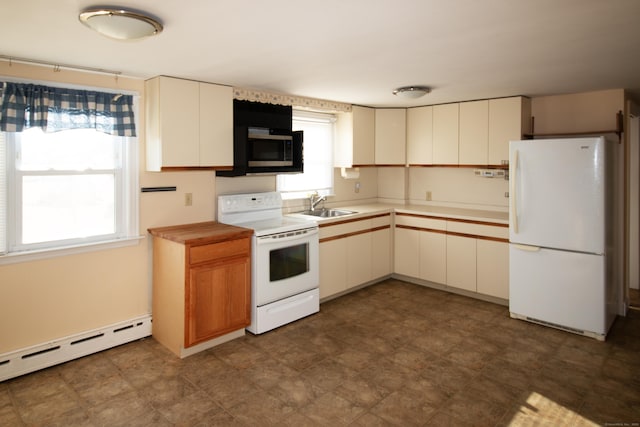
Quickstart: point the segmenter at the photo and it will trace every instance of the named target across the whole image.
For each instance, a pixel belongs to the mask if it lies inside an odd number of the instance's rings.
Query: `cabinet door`
[[[521,140],[524,131],[522,121],[528,121],[527,116],[531,114],[526,107],[528,100],[521,97],[513,97],[509,98],[493,99],[489,101],[489,164],[494,165],[499,165],[509,160],[509,140]]]
[[[352,134],[353,142],[352,140],[353,160],[352,165],[373,165],[375,162],[375,151],[374,147],[375,139],[375,110],[371,108],[357,106],[353,106],[352,111],[353,123]]]
[[[459,103],[459,164],[482,165],[488,164],[489,110],[489,101],[485,100],[479,101],[465,102]]]
[[[406,109],[375,109],[375,164],[382,164],[405,165],[406,161]]]
[[[447,267],[446,284],[450,286],[476,292],[476,239],[454,235],[447,235],[446,243],[447,249]]]
[[[185,348],[244,327],[250,324],[250,257],[239,257],[191,268],[187,294],[187,310],[185,314]]]
[[[459,104],[455,103],[451,104],[437,105],[433,107],[433,164],[458,164],[459,114]]]
[[[392,273],[391,250],[391,228],[378,230],[371,233],[372,237],[372,256],[371,260],[372,268],[372,279],[380,278],[388,275]]]
[[[350,288],[372,280],[372,267],[371,263],[372,257],[372,236],[370,232],[366,232],[345,238],[347,249],[347,280],[346,287]]]
[[[199,166],[233,166],[233,91],[231,87],[209,84],[199,83],[199,153]]]
[[[158,116],[153,120],[159,129],[153,132],[157,134],[158,142],[161,146],[161,158],[162,166],[172,167],[199,166],[199,83],[191,81],[165,77],[159,77],[158,98],[159,105],[157,110]]]
[[[441,284],[447,283],[447,242],[445,233],[440,233],[424,231],[420,233],[420,242],[419,253],[420,255],[419,278]]]
[[[481,239],[477,239],[477,291],[480,293],[505,299],[509,299],[509,247],[508,243]]]
[[[409,108],[407,111],[407,164],[412,165],[424,165],[433,163],[433,107],[428,106],[424,107]]]
[[[347,276],[347,247],[345,239],[336,239],[320,243],[319,247],[320,267],[320,285],[319,283],[320,298],[324,298],[346,290]]]
[[[399,274],[414,277],[419,277],[419,249],[420,231],[405,228],[396,227],[394,233],[394,271]]]

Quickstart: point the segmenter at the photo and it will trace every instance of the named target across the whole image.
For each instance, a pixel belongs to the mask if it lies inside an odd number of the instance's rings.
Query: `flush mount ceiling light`
[[[87,9],[80,13],[79,19],[83,24],[101,34],[114,39],[123,40],[132,40],[146,37],[158,34],[164,30],[162,24],[155,19],[143,13],[134,11],[117,8],[109,8],[108,7]]]
[[[413,99],[418,98],[430,93],[431,89],[425,86],[408,86],[404,87],[401,87],[394,90],[393,93],[394,95],[406,98],[410,98]]]

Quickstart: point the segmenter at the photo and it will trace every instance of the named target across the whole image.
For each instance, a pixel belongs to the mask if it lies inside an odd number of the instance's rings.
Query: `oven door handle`
[[[284,233],[280,235],[270,235],[257,237],[256,241],[258,245],[263,244],[267,244],[285,242],[296,240],[306,239],[311,236],[318,235],[318,229],[310,229],[303,233],[295,232],[297,231]],[[277,236],[279,237],[272,237]]]

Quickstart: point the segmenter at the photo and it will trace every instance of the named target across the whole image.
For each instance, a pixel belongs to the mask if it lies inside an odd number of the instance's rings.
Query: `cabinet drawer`
[[[494,238],[507,239],[509,238],[509,229],[505,226],[494,226],[467,222],[451,221],[447,221],[447,230],[448,232],[465,234],[477,236],[482,236]]]
[[[446,220],[442,219],[436,219],[429,217],[420,216],[416,215],[407,215],[397,214],[395,218],[395,225],[402,225],[407,226],[435,230],[446,230]]]
[[[204,245],[190,247],[189,254],[189,264],[196,264],[207,261],[230,257],[241,255],[249,255],[251,248],[251,241],[249,238],[245,238]]]

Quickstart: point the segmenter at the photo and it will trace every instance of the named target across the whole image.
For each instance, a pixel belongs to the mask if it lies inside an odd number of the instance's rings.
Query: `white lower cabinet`
[[[392,273],[391,250],[391,214],[383,214],[365,218],[355,221],[349,220],[320,224],[320,298],[325,298],[339,293],[381,277],[387,276]]]
[[[496,297],[505,299],[509,299],[509,244],[505,242],[480,239],[477,239],[477,292]]]
[[[447,277],[447,238],[446,234],[439,232],[432,232],[426,231],[419,233],[419,251],[420,257],[419,278],[438,283],[446,283]]]
[[[394,272],[400,274],[413,277],[419,277],[420,261],[419,249],[420,245],[420,232],[415,230],[404,228],[396,227],[394,239]]]
[[[337,239],[320,243],[319,247],[320,267],[320,280],[319,287],[321,299],[326,297],[346,290],[347,276],[347,247],[346,240],[342,239]]]
[[[372,239],[371,232],[359,234],[344,239],[347,246],[347,278],[346,285],[347,289],[366,282],[372,279]]]
[[[474,292],[476,292],[476,239],[454,235],[446,235],[447,257],[447,270],[446,285]]]
[[[390,221],[385,228],[374,231],[371,233],[372,243],[372,279],[383,277],[389,275],[393,272],[392,257],[392,241],[390,223]]]
[[[398,274],[449,286],[467,291],[508,300],[509,277],[508,238],[508,225],[431,217],[426,215],[396,213],[395,221],[394,272]]]

